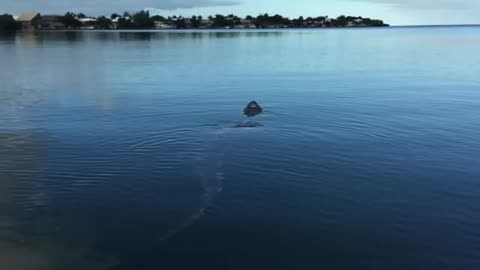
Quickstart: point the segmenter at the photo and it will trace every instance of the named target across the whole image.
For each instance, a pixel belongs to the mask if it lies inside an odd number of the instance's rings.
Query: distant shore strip
[[[95,17],[86,15],[82,13],[76,13],[68,12],[64,15],[45,15],[35,12],[26,12],[16,16],[5,14],[0,16],[0,31],[4,32],[21,30],[25,31],[44,30],[119,30],[164,29],[258,29],[281,28],[321,28],[344,27],[385,27],[389,25],[380,20],[354,16],[340,16],[336,18],[331,18],[327,16],[311,17],[300,17],[293,19],[279,15],[262,14],[255,17],[251,16],[247,16],[243,18],[232,14],[228,15],[218,15],[205,17],[199,16],[193,16],[189,18],[178,16],[171,16],[167,17],[156,15],[152,17],[148,11],[143,10],[135,13],[126,12],[122,14],[113,13],[110,17],[103,16]]]

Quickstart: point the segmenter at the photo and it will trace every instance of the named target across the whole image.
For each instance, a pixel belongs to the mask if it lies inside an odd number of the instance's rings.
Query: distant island
[[[340,16],[336,18],[331,18],[327,16],[311,17],[300,17],[293,19],[279,15],[275,15],[263,14],[255,17],[251,16],[247,16],[243,18],[232,14],[227,16],[221,15],[209,16],[205,18],[201,16],[193,16],[190,18],[179,16],[164,17],[159,15],[151,16],[148,11],[143,10],[135,13],[126,12],[122,14],[113,14],[109,17],[103,16],[95,17],[86,15],[82,13],[77,13],[68,12],[64,15],[44,15],[34,12],[23,13],[18,16],[9,15],[9,14],[0,15],[0,32],[14,32],[18,30],[28,31],[43,30],[108,30],[163,29],[260,29],[283,28],[321,28],[344,27],[381,27],[390,26],[381,20],[351,16]]]

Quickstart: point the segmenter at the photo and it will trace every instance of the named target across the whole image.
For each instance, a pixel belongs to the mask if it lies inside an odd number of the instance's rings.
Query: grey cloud
[[[149,8],[163,10],[167,10],[184,9],[200,7],[225,6],[237,5],[241,3],[236,0],[3,0],[0,6],[0,11],[5,12],[35,11],[46,12],[56,12],[60,13],[68,11],[77,11],[88,12],[92,14],[99,14],[111,12],[139,10],[145,8]]]
[[[420,10],[426,11],[430,10],[434,11],[439,10],[468,10],[477,9],[477,12],[480,7],[480,0],[345,0],[343,1],[358,2],[364,2],[383,4],[389,5],[395,8],[406,10]]]

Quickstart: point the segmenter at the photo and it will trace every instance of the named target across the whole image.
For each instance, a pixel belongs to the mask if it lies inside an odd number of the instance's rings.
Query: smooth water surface
[[[243,269],[480,269],[480,53],[480,27],[422,27],[417,28],[220,32],[49,32],[0,37],[0,268],[7,270],[42,270]],[[249,120],[242,115],[243,107],[252,99],[264,106],[265,113]]]

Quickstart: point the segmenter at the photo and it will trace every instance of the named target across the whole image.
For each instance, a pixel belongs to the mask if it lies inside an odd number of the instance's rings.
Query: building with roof
[[[171,29],[175,28],[175,25],[168,24],[164,22],[159,21],[155,21],[154,24],[155,24],[155,28],[158,29]]]
[[[20,14],[17,19],[17,22],[19,22],[22,30],[27,31],[35,30],[37,28],[41,18],[40,14],[35,12],[27,12]]]
[[[78,21],[80,21],[82,24],[81,29],[86,30],[91,30],[95,29],[96,23],[97,25],[98,20],[93,18],[79,18]]]
[[[40,28],[43,30],[62,30],[67,28],[63,22],[63,16],[57,15],[45,15],[41,17],[40,24]]]
[[[119,29],[121,24],[122,19],[125,22],[133,22],[132,18],[131,18],[127,16],[125,17],[117,17],[113,19],[112,20],[112,28],[115,29]]]

